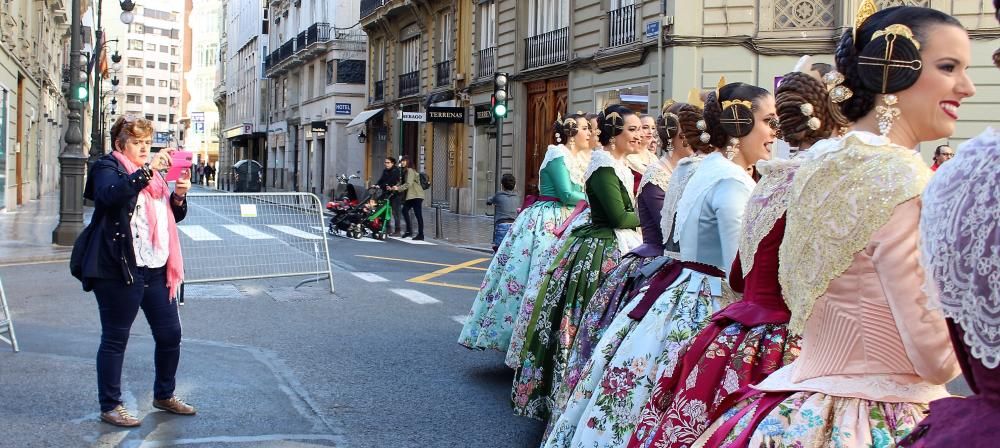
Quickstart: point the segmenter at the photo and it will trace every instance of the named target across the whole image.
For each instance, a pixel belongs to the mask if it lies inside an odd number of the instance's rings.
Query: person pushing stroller
[[[392,212],[392,223],[393,231],[390,235],[399,237],[401,234],[401,220],[402,194],[390,188],[399,185],[401,180],[401,173],[395,159],[391,157],[386,157],[384,163],[385,167],[381,176],[375,184],[385,193],[388,194]]]

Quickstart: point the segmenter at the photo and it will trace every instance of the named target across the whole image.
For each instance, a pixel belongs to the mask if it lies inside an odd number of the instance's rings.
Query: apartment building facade
[[[404,0],[362,0],[360,24],[368,36],[369,50],[368,108],[364,130],[367,136],[367,172],[370,177],[378,177],[384,157],[404,157],[412,161],[417,169],[428,174],[432,183],[427,202],[455,211],[469,210],[474,199],[470,193],[469,183],[471,167],[466,156],[466,144],[471,126],[468,93],[473,47],[470,41],[473,3],[442,0],[411,2]]]
[[[63,82],[68,81],[69,9],[69,0],[36,1],[32,0],[12,0],[0,3],[0,211],[13,210],[28,201],[54,190],[59,186],[58,155],[65,145],[62,140],[65,130],[66,103],[63,93]]]
[[[184,74],[184,95],[182,95],[182,111],[183,141],[185,148],[196,153],[198,160],[213,164],[219,160],[219,112],[214,100],[217,70],[220,59],[220,27],[223,1],[219,0],[185,0],[186,19],[185,24],[185,47],[183,64]]]
[[[267,84],[264,75],[264,55],[268,53],[266,5],[263,0],[229,0],[224,3],[223,10],[224,23],[220,37],[221,77],[214,93],[214,98],[220,113],[221,129],[218,178],[220,188],[232,189],[233,174],[232,165],[241,160],[254,160],[264,168],[268,166],[266,139],[267,120],[264,100],[268,95]]]
[[[357,1],[328,2],[320,0],[270,0],[268,4],[269,32],[269,53],[265,55],[264,72],[270,86],[270,95],[266,98],[268,145],[267,187],[310,192],[322,198],[328,197],[337,186],[337,174],[358,172],[364,168],[363,149],[356,132],[347,129],[347,124],[366,107],[365,85],[367,62],[366,36],[357,26],[359,5]]]
[[[490,213],[484,202],[493,192],[494,176],[508,172],[516,174],[519,192],[535,193],[539,166],[548,145],[553,143],[551,127],[558,114],[578,111],[595,112],[612,103],[621,103],[643,113],[658,114],[665,99],[686,100],[692,91],[713,88],[721,76],[773,89],[781,75],[791,70],[801,54],[812,54],[815,62],[833,63],[833,53],[842,30],[851,26],[860,0],[696,0],[674,1],[602,0],[480,0],[470,3],[407,2],[399,0],[363,0],[361,6],[361,24],[369,35],[369,119],[365,130],[371,135],[366,152],[370,166],[377,167],[383,155],[405,154],[431,166],[438,150],[435,128],[428,123],[404,121],[427,118],[406,113],[401,121],[399,112],[421,112],[444,97],[436,89],[436,68],[449,57],[440,57],[440,14],[451,11],[454,48],[447,104],[464,110],[466,119],[448,137],[457,139],[457,147],[446,146],[445,159],[454,164],[447,182],[451,208],[462,213]],[[981,131],[993,119],[987,110],[1000,104],[999,79],[991,62],[991,54],[1000,44],[1000,35],[989,0],[879,0],[878,6],[916,5],[936,8],[959,18],[973,39],[973,78],[980,91],[963,105],[963,117],[949,143],[956,144]],[[493,74],[498,71],[511,74],[511,99],[501,138],[500,168],[495,166],[496,128],[489,110]],[[941,141],[920,145],[925,159]],[[435,177],[437,165],[427,171]]]

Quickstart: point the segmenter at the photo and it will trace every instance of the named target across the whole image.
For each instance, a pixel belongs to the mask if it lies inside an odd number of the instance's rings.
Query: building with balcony
[[[264,72],[271,89],[266,99],[268,143],[267,185],[273,188],[311,192],[322,198],[328,197],[337,185],[336,174],[360,172],[364,166],[363,149],[356,132],[347,130],[348,123],[366,107],[365,83],[367,51],[365,34],[357,27],[359,5],[358,1],[329,2],[320,0],[303,1],[270,0],[268,4],[270,52],[264,58]]]
[[[214,91],[216,84],[217,67],[220,60],[220,27],[222,11],[222,0],[186,0],[186,5],[185,48],[183,65],[184,71],[184,94],[182,98],[182,120],[185,129],[182,140],[185,148],[196,153],[200,162],[215,163],[219,157],[219,116],[218,109],[214,101]]]
[[[266,168],[270,162],[266,150],[267,122],[265,100],[268,96],[267,83],[264,76],[264,55],[268,54],[268,26],[266,5],[260,0],[229,0],[224,3],[223,11],[224,23],[221,36],[220,49],[221,65],[225,66],[215,92],[216,104],[225,107],[219,110],[222,136],[220,141],[218,178],[220,188],[230,189],[232,185],[232,165],[243,159],[255,160]]]
[[[58,155],[65,145],[63,141],[67,111],[63,88],[64,81],[68,83],[70,7],[69,0],[36,1],[30,0],[13,0],[0,3],[0,211],[15,209],[29,200],[37,199],[59,187]]]
[[[366,114],[354,123],[362,126],[367,137],[367,175],[375,179],[381,172],[384,157],[407,157],[418,170],[427,173],[433,185],[428,193],[428,202],[456,211],[470,211],[475,200],[470,184],[472,169],[467,144],[470,134],[467,89],[472,79],[473,42],[469,42],[474,3],[443,0],[412,2],[405,0],[362,0],[360,4],[361,25],[368,37],[369,48],[368,59],[369,70]]]

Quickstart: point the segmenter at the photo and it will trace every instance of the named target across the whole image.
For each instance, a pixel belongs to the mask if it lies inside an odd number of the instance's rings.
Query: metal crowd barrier
[[[335,291],[323,215],[323,207],[318,197],[308,193],[188,193],[188,215],[178,226],[185,268],[185,284],[295,276],[321,276],[301,283],[329,278],[331,292]]]
[[[11,345],[13,350],[15,353],[19,352],[19,348],[14,329],[11,316],[6,298],[5,291],[3,287],[2,280],[0,280],[0,311],[2,311],[2,315],[0,315],[0,340],[1,340]],[[3,336],[6,332],[7,336]]]

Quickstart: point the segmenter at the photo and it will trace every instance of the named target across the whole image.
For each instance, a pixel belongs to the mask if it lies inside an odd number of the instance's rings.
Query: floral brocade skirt
[[[773,372],[797,358],[799,353],[799,336],[789,336],[786,324],[765,324],[748,327],[727,318],[721,318],[713,322],[696,337],[676,368],[658,379],[653,393],[640,414],[638,425],[629,443],[629,447],[688,447],[707,430],[708,426],[723,410],[720,405],[733,394],[761,381]]]
[[[697,332],[710,322],[710,317],[721,308],[720,297],[713,295],[712,280],[707,276],[685,270],[652,304],[644,316],[638,321],[629,315],[640,302],[643,295],[633,299],[616,317],[595,347],[560,417],[553,425],[543,447],[595,447],[625,446],[637,424],[639,414],[653,390],[656,378],[674,369],[680,354]]]
[[[505,359],[505,364],[514,370],[521,365],[521,357],[527,331],[533,312],[536,299],[557,255],[566,244],[575,228],[588,223],[590,218],[590,209],[586,208],[569,223],[557,242],[536,254],[542,266],[538,269],[532,270],[529,274],[524,294],[524,299],[520,311],[516,317],[508,350]]]
[[[564,378],[553,393],[553,407],[548,432],[561,413],[581,376],[582,371],[591,357],[594,348],[606,330],[621,311],[640,290],[648,284],[650,278],[641,274],[640,270],[657,257],[640,257],[633,255],[626,255],[621,262],[604,280],[589,302],[580,324],[578,333],[571,347]]]
[[[533,302],[534,296],[525,295],[529,279],[534,276],[541,277],[559,248],[557,244],[559,240],[552,231],[562,224],[571,210],[556,202],[537,202],[519,214],[510,230],[503,239],[487,270],[483,281],[459,336],[458,343],[471,349],[490,349],[506,351],[510,343],[515,321],[525,299]]]
[[[697,447],[816,447],[849,448],[858,447],[893,448],[911,432],[924,417],[929,405],[925,403],[904,403],[874,401],[857,398],[838,397],[817,392],[759,393],[756,399],[745,400],[723,414],[692,446]]]
[[[570,236],[551,267],[551,273],[544,278],[528,325],[520,364],[515,370],[512,394],[512,404],[516,415],[545,420],[549,418],[552,405],[552,392],[564,376],[571,346],[588,303],[605,277],[618,265],[622,255],[615,238],[603,238]]]

